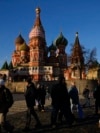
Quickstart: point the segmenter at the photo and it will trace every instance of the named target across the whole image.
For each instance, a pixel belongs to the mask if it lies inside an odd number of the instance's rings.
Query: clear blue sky
[[[42,24],[44,28],[46,36],[46,41],[48,46],[57,38],[61,31],[62,31],[63,35],[67,38],[68,42],[68,46],[66,48],[66,52],[69,53],[70,45],[70,44],[74,43],[75,37],[75,33],[78,32],[79,34],[80,43],[86,48],[91,50],[92,49],[96,47],[97,49],[97,58],[99,62],[100,60],[100,9],[100,0],[0,0],[0,65],[1,67],[5,60],[9,61],[11,60],[11,56],[12,54],[15,49],[15,44],[14,42],[16,38],[21,33],[23,37],[26,41],[27,44],[29,40],[29,33],[31,30],[33,26],[35,19],[35,11],[36,7],[40,7],[41,9],[41,18]]]

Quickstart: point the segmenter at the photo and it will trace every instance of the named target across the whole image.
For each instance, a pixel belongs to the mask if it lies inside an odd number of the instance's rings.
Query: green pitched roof
[[[9,64],[9,69],[13,69],[13,67],[12,60]]]
[[[3,70],[8,70],[9,68],[7,61],[6,60],[1,68],[1,70],[5,69]]]

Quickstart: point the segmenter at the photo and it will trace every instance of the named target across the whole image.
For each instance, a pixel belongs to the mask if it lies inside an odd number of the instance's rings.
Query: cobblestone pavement
[[[13,106],[9,109],[9,111],[8,115],[11,114],[13,114],[21,112],[26,111],[27,107],[26,106],[24,95],[25,94],[13,94],[14,102]],[[51,98],[47,99],[49,98],[46,98],[45,106],[47,106],[51,104]],[[37,107],[36,105],[35,108]]]
[[[26,107],[25,99],[24,98],[24,94],[13,94],[14,100],[14,104],[13,105],[10,109],[8,114],[13,114],[21,112],[26,111],[27,108]],[[47,99],[49,98],[46,98],[45,106],[47,106],[51,104],[51,98]],[[80,95],[80,100],[82,104],[84,102],[84,98]],[[91,102],[92,101],[91,103],[94,104],[94,100],[92,98]],[[37,107],[36,105],[35,108]]]
[[[88,125],[89,124],[87,123],[92,121],[91,116],[89,120],[87,118],[86,121],[84,121],[80,123],[78,121],[73,124],[73,128],[72,129],[66,128],[63,127],[63,126],[57,129],[57,130],[54,130],[51,128],[47,126],[50,124],[50,112],[52,108],[48,105],[51,105],[51,99],[50,97],[48,101],[48,97],[46,97],[46,103],[45,105],[47,110],[46,113],[42,113],[38,111],[37,112],[39,117],[41,121],[44,126],[40,129],[35,129],[35,123],[33,118],[32,121],[31,126],[32,132],[29,133],[41,133],[39,132],[49,133],[53,131],[53,133],[60,132],[58,133],[60,133],[64,132],[63,133],[67,132],[72,133],[73,131],[73,133],[79,131],[80,133],[84,133],[84,130],[87,130],[86,133],[87,133],[88,130],[90,131],[88,133],[94,133],[94,129],[96,128],[92,127],[96,125],[95,124],[91,126],[92,125]],[[22,129],[24,128],[25,124],[25,112],[27,108],[26,105],[25,101],[24,94],[13,94],[14,99],[14,103],[12,107],[10,109],[8,113],[9,117],[8,115],[8,120],[14,125],[15,129],[14,128],[14,133],[22,133]],[[94,107],[92,108],[84,108],[84,112],[86,115],[84,116],[93,115],[94,111]],[[80,94],[80,100],[81,106],[84,102],[84,99]],[[91,99],[91,105],[95,104],[94,103],[94,99],[92,97]],[[92,129],[90,132],[91,127]],[[37,106],[34,107],[37,108]],[[94,122],[94,117],[93,120]],[[11,114],[11,118],[10,116]],[[74,127],[75,125],[75,129]],[[76,114],[76,111],[75,112]],[[86,127],[87,126],[87,129]],[[76,128],[76,131],[75,130]],[[93,129],[93,132],[92,131]],[[58,130],[59,129],[59,131]]]

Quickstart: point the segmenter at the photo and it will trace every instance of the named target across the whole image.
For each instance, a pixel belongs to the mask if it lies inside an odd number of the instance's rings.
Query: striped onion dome
[[[40,19],[40,12],[41,12],[40,8],[36,8],[36,18],[35,23],[30,33],[29,34],[29,39],[32,39],[34,37],[40,37],[45,38],[45,33]]]

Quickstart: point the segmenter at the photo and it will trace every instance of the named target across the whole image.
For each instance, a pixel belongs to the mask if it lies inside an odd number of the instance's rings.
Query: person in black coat
[[[54,126],[52,125],[56,126],[56,123],[59,111],[62,113],[62,116],[63,114],[66,120],[67,124],[71,125],[73,121],[73,117],[71,112],[70,103],[69,95],[67,90],[67,86],[65,82],[65,78],[62,76],[60,76],[59,79],[59,83],[58,83],[54,85],[53,86],[51,91],[52,107],[53,108],[51,114],[51,126]]]
[[[3,129],[10,133],[13,131],[14,127],[14,126],[9,123],[6,119],[7,113],[9,112],[9,108],[12,106],[14,101],[13,102],[13,98],[12,94],[8,88],[6,88],[5,83],[3,79],[0,79],[0,133],[2,132],[1,129],[1,127],[5,128]]]
[[[83,91],[83,95],[85,99],[85,104],[84,102],[83,107],[84,107],[88,106],[86,107],[90,106],[90,91],[88,87],[88,86],[87,84]]]
[[[73,112],[74,106],[76,108],[78,113],[79,119],[83,119],[84,117],[83,111],[81,106],[80,103],[79,97],[78,90],[76,86],[74,81],[72,81],[71,84],[71,86],[68,91],[70,99],[71,105],[71,110],[73,114]]]
[[[45,86],[43,84],[41,87],[41,111],[44,111],[45,99],[46,93]]]
[[[39,111],[44,111],[45,100],[46,92],[44,85],[40,84],[39,88],[37,90],[38,94],[37,92],[38,97],[37,95],[38,99],[38,107]]]
[[[97,82],[96,88],[95,89],[93,93],[93,96],[95,100],[95,114],[98,114],[98,110],[100,106],[100,78]]]
[[[41,85],[40,90],[40,101],[41,111],[44,111],[45,100],[46,92],[44,85]]]
[[[37,100],[38,106],[38,110],[41,111],[41,84],[38,84],[37,89]]]
[[[37,114],[34,109],[35,104],[35,100],[37,97],[37,91],[35,86],[31,79],[32,78],[28,78],[27,83],[28,83],[26,89],[25,96],[26,104],[28,109],[27,110],[26,125],[24,129],[22,130],[25,131],[29,131],[30,130],[29,126],[30,128],[31,119],[31,115],[33,115],[37,123],[36,126],[37,127],[41,126],[41,124]]]

